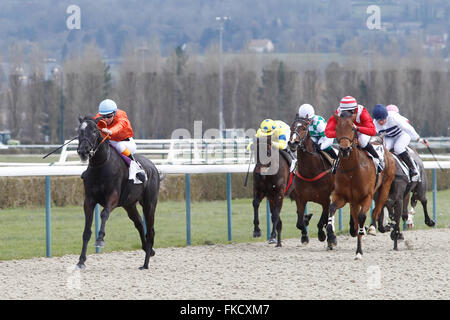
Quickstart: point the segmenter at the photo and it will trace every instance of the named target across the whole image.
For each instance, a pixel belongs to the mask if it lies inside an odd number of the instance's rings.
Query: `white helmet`
[[[315,114],[314,108],[312,105],[308,104],[304,104],[300,106],[298,112],[299,117],[311,119]]]
[[[98,113],[102,115],[109,114],[114,112],[117,111],[117,106],[115,102],[113,100],[109,99],[105,99],[99,104]]]

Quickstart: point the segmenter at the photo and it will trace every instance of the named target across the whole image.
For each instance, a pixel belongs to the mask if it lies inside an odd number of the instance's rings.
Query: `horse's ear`
[[[78,115],[78,119],[81,124],[83,121],[83,117],[82,119],[81,115]]]

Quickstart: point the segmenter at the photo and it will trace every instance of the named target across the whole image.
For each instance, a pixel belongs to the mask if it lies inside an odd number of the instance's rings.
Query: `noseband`
[[[350,151],[352,151],[355,145],[355,140],[357,133],[356,129],[354,128],[352,128],[353,134],[353,138],[351,139],[345,136],[341,137],[337,139],[339,146],[339,150],[343,150],[344,149]],[[348,148],[343,148],[340,144],[342,140],[348,140],[350,143],[350,147]]]
[[[109,134],[108,133],[101,141],[101,142],[96,145],[92,144],[90,140],[86,138],[79,140],[81,142],[82,141],[86,141],[88,144],[90,148],[88,157],[89,159],[93,158],[101,145],[102,144],[104,143],[109,136]],[[77,153],[79,152],[80,142],[78,146],[77,149]]]
[[[300,123],[297,123],[296,128],[293,133],[300,137],[300,135],[298,131],[299,128],[303,128],[306,127],[306,130],[309,130],[310,121],[308,120],[304,120],[300,118],[295,119]],[[303,152],[307,152],[306,148],[304,144],[305,141],[308,135],[308,133],[307,133],[298,141],[293,142],[297,144]]]

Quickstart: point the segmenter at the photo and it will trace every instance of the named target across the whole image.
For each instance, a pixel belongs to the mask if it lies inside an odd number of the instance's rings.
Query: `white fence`
[[[169,164],[173,165],[192,164],[239,164],[248,163],[250,154],[245,148],[251,140],[242,138],[236,139],[159,139],[155,140],[143,139],[136,139],[137,149],[137,153],[144,154],[148,156],[156,164]],[[78,144],[78,140],[74,140],[62,149],[59,161],[55,165],[80,164],[80,160],[72,161],[68,161],[69,157],[78,157],[76,150]]]

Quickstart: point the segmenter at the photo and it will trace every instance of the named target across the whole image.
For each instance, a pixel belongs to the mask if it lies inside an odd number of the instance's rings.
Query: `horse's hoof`
[[[276,247],[282,247],[281,241],[280,243],[277,243]]]
[[[326,240],[326,235],[324,231],[322,230],[321,229],[318,233],[318,238],[320,242],[322,242]]]
[[[328,241],[328,248],[329,250],[333,250],[334,247],[337,246],[337,240],[335,236],[331,238],[329,236]]]
[[[374,226],[372,224],[368,229],[368,234],[374,236],[376,236],[376,230]]]
[[[430,227],[434,227],[435,226],[435,222],[434,221],[430,219],[430,220],[427,221],[426,219],[425,224]]]
[[[270,238],[272,239],[269,239],[268,243],[271,244],[273,244],[277,242],[275,238]]]
[[[362,254],[358,253],[357,253],[354,259],[354,260],[358,260],[358,261],[362,260]]]
[[[139,270],[144,270],[148,269],[148,264],[147,266],[143,265],[145,266],[139,267]]]
[[[85,270],[86,268],[85,264],[80,262],[80,264],[79,262],[76,266],[77,269],[81,270]]]
[[[261,231],[254,231],[253,233],[253,237],[256,238],[261,237]]]
[[[102,241],[97,240],[95,243],[95,247],[102,248],[104,248],[105,244],[105,243],[106,242]]]
[[[307,245],[309,243],[309,239],[308,236],[302,236],[301,239],[301,243],[305,245]]]

